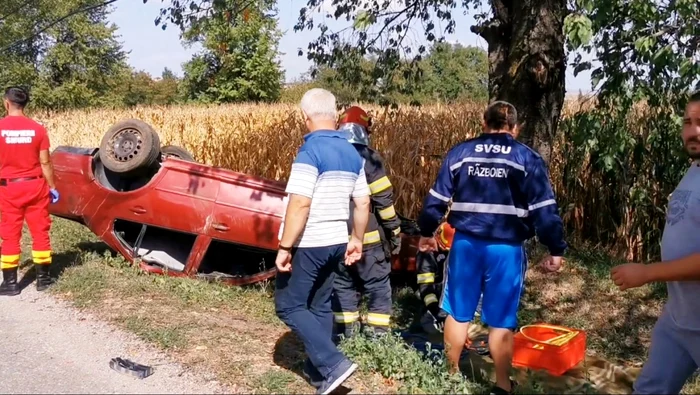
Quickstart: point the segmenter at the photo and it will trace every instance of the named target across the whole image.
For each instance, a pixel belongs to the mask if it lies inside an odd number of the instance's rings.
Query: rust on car
[[[142,270],[152,273],[216,280],[232,285],[246,285],[270,279],[276,274],[275,263],[279,230],[284,213],[285,183],[253,176],[195,162],[187,152],[178,147],[169,146],[171,153],[161,155],[154,161],[151,147],[139,147],[139,134],[132,131],[128,134],[129,144],[110,151],[119,153],[120,157],[109,158],[103,150],[105,144],[119,144],[120,129],[115,126],[112,131],[113,138],[104,138],[101,148],[58,147],[51,153],[58,191],[63,199],[49,206],[52,215],[81,223],[87,227],[111,248],[133,263],[137,262]],[[418,235],[402,233],[402,250],[391,262],[393,271],[414,271]],[[148,151],[140,167],[119,163],[116,159],[130,156],[125,146],[134,150]],[[125,125],[142,133],[150,133],[140,124],[132,122]],[[159,143],[157,137],[150,140]]]

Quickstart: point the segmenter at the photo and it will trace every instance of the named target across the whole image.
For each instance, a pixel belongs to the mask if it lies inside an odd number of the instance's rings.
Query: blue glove
[[[59,192],[55,189],[50,189],[51,203],[56,203],[59,199]]]

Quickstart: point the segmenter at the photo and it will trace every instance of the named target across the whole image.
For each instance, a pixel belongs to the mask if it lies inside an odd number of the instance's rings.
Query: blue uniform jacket
[[[561,256],[568,245],[564,242],[563,227],[545,163],[539,154],[506,133],[486,133],[454,146],[446,155],[434,185],[425,199],[418,221],[422,236],[433,236],[448,207],[449,201],[453,200],[447,222],[459,232],[481,238],[512,242],[522,242],[536,235],[553,256]]]

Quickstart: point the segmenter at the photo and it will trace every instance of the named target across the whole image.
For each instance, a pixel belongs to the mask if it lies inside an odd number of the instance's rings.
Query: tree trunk
[[[549,163],[558,122],[564,101],[566,60],[563,26],[567,10],[565,0],[490,0],[494,17],[481,25],[471,27],[472,31],[482,36],[488,42],[489,68],[489,101],[502,100],[512,103],[517,108],[520,127],[520,140],[540,153],[545,161]]]

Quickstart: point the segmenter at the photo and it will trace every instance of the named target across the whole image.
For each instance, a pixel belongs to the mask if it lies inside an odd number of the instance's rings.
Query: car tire
[[[194,157],[185,149],[181,147],[173,145],[168,145],[162,147],[160,151],[163,157],[171,156],[186,161],[195,162]]]
[[[145,122],[135,119],[128,119],[119,122],[114,125],[106,132],[101,141],[99,153],[100,159],[106,168],[121,175],[135,175],[148,169],[157,162],[160,152],[160,140],[158,135],[152,127]]]

